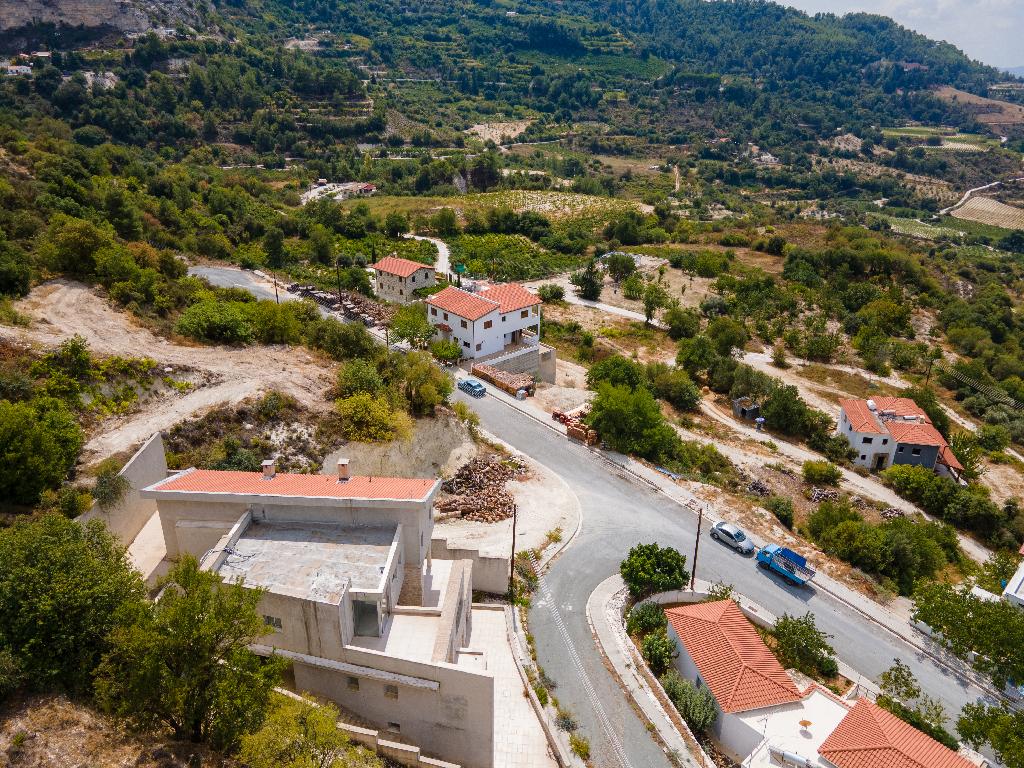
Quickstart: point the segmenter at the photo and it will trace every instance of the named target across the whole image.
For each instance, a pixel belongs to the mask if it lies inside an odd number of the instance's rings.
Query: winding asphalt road
[[[605,668],[586,619],[586,602],[595,587],[615,570],[633,544],[654,542],[675,547],[692,559],[696,522],[693,513],[614,469],[582,447],[493,396],[474,401],[458,391],[456,396],[474,407],[485,429],[546,465],[566,481],[580,499],[583,517],[580,534],[546,572],[548,586],[576,651],[625,751],[631,768],[668,768],[671,764],[632,709],[616,681]],[[911,666],[924,692],[942,702],[953,720],[963,705],[984,695],[982,690],[958,679],[932,659],[823,592],[790,587],[707,536],[706,529],[701,543],[698,572],[701,579],[731,583],[737,590],[777,614],[814,612],[818,626],[832,635],[838,657],[874,680],[898,658]],[[530,611],[530,630],[535,638],[539,663],[558,686],[553,693],[576,717],[592,744],[595,764],[604,768],[621,768],[604,739],[598,720],[549,606],[536,599]]]

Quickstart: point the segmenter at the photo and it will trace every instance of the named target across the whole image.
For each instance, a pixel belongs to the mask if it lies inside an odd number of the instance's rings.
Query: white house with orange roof
[[[254,651],[281,655],[290,661],[296,688],[332,700],[381,731],[381,737],[415,744],[429,755],[468,767],[492,767],[495,743],[495,679],[486,647],[473,647],[472,561],[432,559],[433,500],[440,486],[436,479],[351,475],[345,458],[331,475],[277,473],[273,460],[264,461],[263,473],[188,469],[152,483],[138,492],[142,498],[155,500],[169,559],[190,553],[225,579],[263,590],[259,608],[272,632]]]
[[[374,272],[374,290],[380,298],[392,302],[404,304],[418,300],[413,291],[435,285],[435,269],[429,265],[394,256],[388,256],[369,266]]]
[[[924,466],[941,474],[958,478],[963,468],[949,447],[947,441],[932,424],[925,411],[910,398],[892,397],[879,397],[867,400],[853,399],[841,399],[838,431],[856,452],[853,463],[874,470],[879,470],[899,464]]]
[[[719,712],[713,730],[718,746],[744,768],[976,768],[975,764],[865,699],[851,701],[840,697],[818,684],[804,681],[802,690],[760,638],[759,634],[733,599],[665,608],[669,636],[677,645],[679,653],[674,663],[681,676],[711,691]]]

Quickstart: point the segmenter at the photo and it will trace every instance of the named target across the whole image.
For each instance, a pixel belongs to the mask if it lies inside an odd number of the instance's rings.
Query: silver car
[[[710,536],[714,539],[722,542],[730,546],[740,553],[746,556],[752,554],[755,549],[754,545],[743,531],[738,526],[725,522],[718,522],[711,527]]]

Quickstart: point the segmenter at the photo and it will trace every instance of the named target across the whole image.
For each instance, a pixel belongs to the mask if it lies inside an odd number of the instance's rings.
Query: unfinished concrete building
[[[350,476],[347,460],[340,460],[336,475],[279,474],[272,461],[265,462],[263,473],[186,469],[141,490],[141,497],[156,500],[169,559],[190,552],[227,580],[266,590],[259,607],[272,632],[256,651],[281,654],[292,661],[296,689],[325,697],[397,739],[418,745],[425,753],[469,767],[491,767],[494,749],[494,680],[483,648],[472,648],[472,568],[469,560],[439,560],[430,557],[434,499],[439,480]]]

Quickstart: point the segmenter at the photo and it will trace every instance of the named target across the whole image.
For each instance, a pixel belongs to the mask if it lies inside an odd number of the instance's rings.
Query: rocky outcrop
[[[172,28],[181,24],[197,26],[207,6],[206,0],[98,0],[0,0],[0,31],[17,29],[36,24],[51,24],[60,26],[113,29],[126,33],[139,33],[156,28]]]

